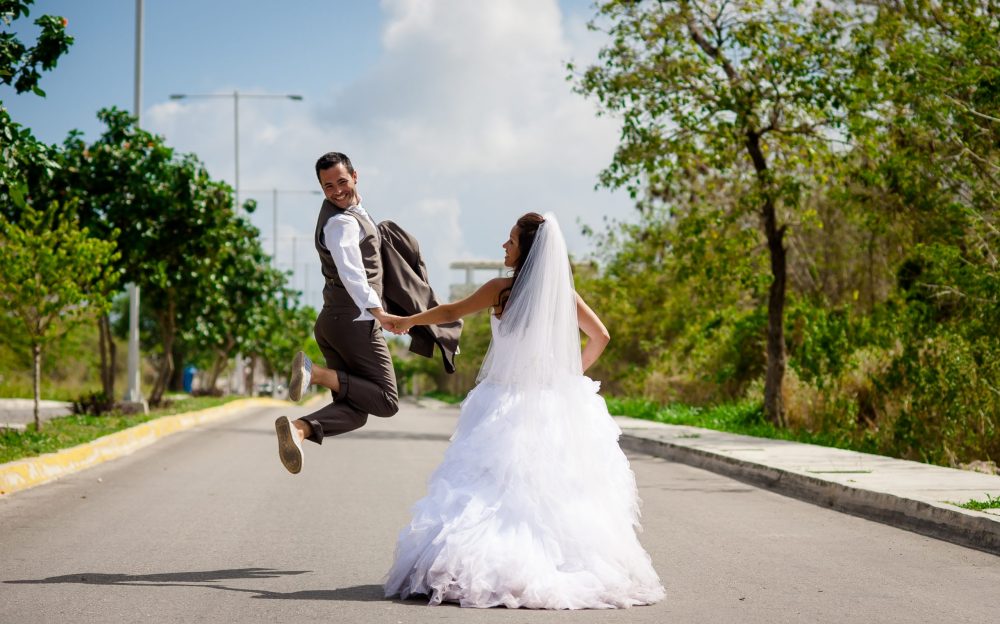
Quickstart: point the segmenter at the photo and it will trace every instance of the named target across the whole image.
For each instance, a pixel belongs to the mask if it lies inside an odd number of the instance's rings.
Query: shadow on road
[[[166,586],[236,579],[251,579],[278,578],[282,576],[304,574],[312,571],[282,571],[265,568],[239,568],[241,569],[146,574],[142,575],[91,573],[80,573],[39,579],[13,580],[3,581],[8,584],[46,584],[69,583],[107,585],[139,585]]]
[[[333,589],[305,590],[286,592],[230,587],[216,583],[227,580],[278,578],[284,576],[304,574],[312,571],[283,571],[265,568],[243,568],[237,569],[146,574],[138,575],[128,574],[78,573],[40,579],[6,580],[5,584],[60,584],[65,583],[143,587],[200,587],[228,591],[253,594],[252,598],[261,599],[321,600],[363,602],[386,601],[383,587],[379,585],[363,585]]]

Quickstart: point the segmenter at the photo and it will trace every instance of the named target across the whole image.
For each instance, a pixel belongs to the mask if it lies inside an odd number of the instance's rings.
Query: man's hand
[[[395,315],[385,313],[382,308],[372,308],[368,310],[380,323],[384,329],[398,335],[405,334],[412,324],[407,325],[401,329],[400,326],[405,319]]]
[[[407,322],[407,318],[393,315],[386,315],[385,320],[380,322],[383,322],[383,327],[395,334],[400,335],[408,333],[408,329],[413,325]]]

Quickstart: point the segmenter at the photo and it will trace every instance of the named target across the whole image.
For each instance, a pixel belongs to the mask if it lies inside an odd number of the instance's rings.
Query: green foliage
[[[114,408],[115,402],[113,398],[109,397],[101,390],[85,393],[73,401],[72,410],[75,415],[83,415],[87,414],[97,416],[110,412]]]
[[[966,509],[982,511],[988,509],[996,509],[1000,508],[1000,496],[995,497],[985,492],[986,501],[982,501],[975,499],[971,499],[964,504],[953,503]]]
[[[10,31],[16,20],[29,16],[29,8],[34,0],[0,0],[0,84],[14,87],[18,94],[29,90],[44,98],[44,92],[38,87],[41,77],[39,70],[53,70],[59,57],[66,52],[74,40],[65,33],[65,20],[47,14],[34,22],[42,29],[34,46],[28,46]],[[35,190],[39,189],[57,167],[54,150],[35,139],[30,130],[13,121],[0,101],[0,213],[17,222],[19,211]],[[35,196],[34,203],[41,206],[46,203]]]
[[[816,432],[778,427],[771,423],[765,418],[761,404],[756,401],[743,401],[732,403],[723,403],[709,407],[700,407],[677,404],[665,406],[643,399],[618,398],[609,396],[606,400],[610,414],[656,421],[669,424],[690,426],[764,438],[787,440],[866,452],[876,452],[875,446],[869,440],[857,440],[832,432]]]
[[[92,237],[86,228],[80,228],[74,211],[52,203],[47,209],[39,210],[29,205],[23,205],[20,222],[14,222],[0,215],[0,263],[5,269],[0,275],[0,302],[20,320],[24,330],[33,342],[42,344],[81,319],[105,311],[111,305],[104,295],[107,283],[117,277],[110,265],[117,257],[114,240],[102,240]]]
[[[279,290],[254,308],[254,317],[249,329],[245,346],[248,352],[262,357],[267,372],[284,380],[286,387],[290,382],[290,364],[296,352],[302,350],[313,360],[322,363],[323,358],[312,336],[312,330],[318,313],[310,307],[298,307],[297,300],[286,291]]]
[[[577,77],[578,88],[624,120],[621,147],[601,181],[631,188],[640,202],[637,224],[613,224],[600,236],[602,269],[577,281],[579,290],[605,320],[613,340],[596,371],[613,391],[642,399],[622,408],[649,416],[678,401],[704,406],[760,400],[767,325],[769,265],[774,247],[763,247],[755,212],[770,196],[787,229],[788,297],[783,324],[788,367],[781,391],[789,428],[759,435],[791,436],[946,465],[1000,459],[1000,339],[995,328],[1000,327],[1000,10],[993,1],[896,2],[878,0],[847,3],[781,2],[603,2],[597,23],[607,27],[608,43],[598,64]],[[761,129],[761,145],[768,173],[750,167],[739,143]],[[714,34],[709,47],[699,44],[692,23]],[[721,60],[726,55],[743,80],[735,81]],[[750,434],[755,424],[742,422],[739,431]],[[727,428],[736,421],[719,416]]]
[[[450,405],[458,405],[464,400],[464,396],[455,395],[440,391],[435,390],[430,392],[425,393],[421,396],[433,399],[438,400]]]
[[[622,115],[622,141],[612,163],[602,176],[604,185],[628,187],[637,197],[645,187],[656,189],[685,185],[688,175],[707,169],[730,175],[740,175],[748,131],[766,137],[765,151],[775,172],[769,183],[795,203],[795,197],[804,180],[797,172],[798,166],[809,164],[824,145],[817,130],[823,126],[840,127],[851,82],[846,80],[850,67],[841,51],[846,15],[798,0],[636,2],[629,0],[599,2],[599,24],[607,24],[608,44],[601,50],[599,64],[589,67],[578,79],[578,90],[597,99],[606,111]]]
[[[101,437],[163,416],[206,409],[227,403],[239,397],[197,397],[174,402],[158,409],[151,409],[148,414],[124,414],[116,412],[100,416],[86,415],[67,416],[50,420],[42,430],[30,428],[24,431],[9,429],[0,429],[0,464],[57,451],[95,440]]]
[[[450,375],[446,373],[441,365],[438,353],[435,349],[435,357],[430,359],[419,357],[414,359],[425,361],[419,365],[433,380],[437,390],[456,396],[463,396],[475,386],[477,377],[491,340],[492,334],[488,310],[482,310],[464,318],[461,339],[461,353],[455,357],[456,372]],[[424,386],[425,391],[432,388]]]
[[[16,222],[0,215],[0,300],[6,313],[18,321],[17,325],[30,345],[34,364],[35,424],[39,427],[38,404],[40,397],[40,375],[42,352],[49,343],[83,320],[102,313],[109,307],[108,286],[115,278],[112,264],[117,254],[113,240],[107,241],[92,238],[86,228],[79,227],[75,213],[52,202],[46,210],[38,210],[28,204],[22,204],[20,220]]]
[[[39,69],[46,71],[54,69],[60,56],[66,53],[73,40],[65,31],[68,22],[63,18],[51,15],[44,15],[33,21],[41,30],[34,45],[28,46],[9,30],[17,19],[29,16],[29,7],[33,4],[33,0],[0,0],[0,22],[2,26],[0,33],[0,84],[14,87],[18,94],[31,90],[40,97],[45,95],[38,85],[41,77]]]
[[[766,320],[763,310],[765,286],[759,275],[764,257],[756,246],[756,234],[715,210],[694,210],[682,216],[654,206],[645,209],[637,223],[615,225],[595,241],[602,252],[603,271],[577,275],[576,289],[597,310],[611,331],[612,341],[592,372],[606,380],[607,390],[650,396],[662,401],[723,399],[735,397],[762,371]]]
[[[698,254],[711,246],[725,253],[718,225],[741,228],[740,238],[756,230],[756,238],[766,244],[768,260],[758,275],[771,277],[767,299],[765,409],[773,422],[785,422],[780,387],[785,368],[784,319],[787,273],[786,237],[790,224],[811,217],[802,207],[803,198],[818,187],[815,174],[833,155],[831,138],[847,132],[848,103],[857,101],[851,79],[849,24],[857,12],[818,1],[792,0],[639,1],[612,0],[599,3],[599,24],[606,25],[610,42],[600,52],[599,61],[577,77],[577,90],[598,100],[604,111],[622,117],[621,142],[610,166],[601,175],[602,185],[628,188],[632,194],[665,205],[678,222],[677,231],[687,233],[685,253]]]
[[[406,351],[406,344],[398,338],[393,338],[389,341],[391,346],[393,366],[398,388],[401,394],[405,392],[411,394],[423,393],[436,383],[432,381],[441,364],[434,358],[425,358]]]
[[[0,107],[0,213],[9,224],[36,218],[28,206],[73,206],[85,233],[117,250],[108,257],[112,265],[99,283],[91,284],[90,300],[111,300],[128,280],[141,286],[143,343],[155,359],[158,374],[148,399],[154,404],[161,400],[175,369],[174,357],[192,359],[212,369],[213,382],[236,350],[261,355],[272,370],[308,342],[310,330],[293,294],[285,288],[286,277],[272,268],[260,245],[259,232],[234,212],[232,188],[211,178],[195,156],[176,154],[162,138],[138,128],[132,115],[114,108],[101,110],[97,115],[106,127],[100,138],[89,144],[74,130],[60,147],[41,144]],[[64,19],[47,15],[35,20],[41,31],[34,45],[28,46],[9,30],[15,21],[28,15],[31,0],[0,0],[0,15],[5,29],[0,34],[0,83],[13,86],[18,93],[30,90],[44,96],[38,86],[41,71],[52,69],[71,43]],[[80,261],[94,268],[103,266],[91,250],[79,250]],[[102,353],[102,379],[106,393],[114,374]],[[53,234],[40,232],[34,250],[56,243]],[[68,320],[88,308],[82,304],[68,307],[63,315]],[[6,340],[5,348],[28,343],[17,333]],[[74,265],[67,265],[64,275],[87,279],[88,272],[74,273]],[[10,313],[0,317],[0,327],[10,327]],[[108,306],[89,306],[90,313],[104,313]],[[119,333],[127,315],[119,308]],[[41,294],[40,298],[51,305],[55,298]],[[255,204],[248,202],[243,211],[252,212]],[[52,219],[41,228],[56,228]],[[51,249],[57,253],[66,244],[60,243]]]
[[[83,394],[101,389],[101,381],[99,375],[99,353],[94,349],[98,341],[98,326],[92,323],[82,323],[66,331],[58,340],[50,342],[41,363],[41,397],[48,400],[72,402]],[[0,313],[0,368],[0,398],[31,398],[33,394],[33,373],[32,350],[25,333],[17,327],[12,317]],[[125,362],[119,360],[114,372],[122,382],[126,377]]]
[[[280,325],[289,320],[292,331],[301,331],[303,323],[289,312],[291,294],[284,291],[285,276],[272,268],[260,244],[259,232],[245,218],[234,214],[232,188],[211,179],[201,163],[192,155],[178,155],[159,137],[137,127],[130,114],[111,108],[97,113],[107,128],[98,140],[88,146],[77,133],[72,133],[63,146],[62,165],[54,186],[58,195],[78,200],[87,221],[100,231],[120,230],[121,266],[123,279],[140,284],[144,309],[156,320],[156,355],[159,373],[149,398],[153,404],[161,399],[175,368],[174,356],[186,353],[191,359],[203,361],[211,370],[211,386],[236,350],[262,354],[271,369],[290,358],[288,345],[272,349],[263,344],[268,331],[287,331]],[[275,342],[283,343],[280,332]]]

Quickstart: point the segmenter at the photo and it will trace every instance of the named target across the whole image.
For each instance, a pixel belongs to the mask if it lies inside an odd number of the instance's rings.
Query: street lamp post
[[[303,101],[303,96],[295,94],[246,94],[235,90],[230,94],[226,93],[206,94],[171,94],[169,99],[176,100],[198,98],[233,98],[234,108],[234,167],[235,171],[234,186],[234,214],[240,215],[239,149],[239,102],[241,98],[266,99],[287,99],[295,101]],[[236,385],[237,392],[246,392],[243,370],[243,361],[242,355],[238,353],[235,357],[238,383]]]
[[[129,300],[129,334],[127,362],[128,366],[127,391],[125,397],[125,402],[140,406],[144,413],[148,411],[147,403],[142,398],[141,390],[138,317],[140,310],[140,288],[136,282],[128,282],[127,289]],[[143,0],[136,0],[134,91],[134,111],[137,129],[140,124],[141,113],[142,79],[143,23]]]
[[[176,100],[198,98],[232,98],[234,107],[234,169],[235,211],[238,215],[240,208],[240,190],[239,143],[239,103],[241,98],[266,99],[287,99],[295,101],[303,101],[303,96],[295,94],[253,94],[241,93],[236,89],[232,93],[204,94],[171,94],[169,99]]]
[[[322,195],[321,191],[315,190],[291,190],[274,188],[269,190],[257,190],[253,189],[244,191],[247,195],[251,194],[271,192],[273,200],[272,207],[273,226],[272,247],[272,260],[275,266],[277,266],[278,228],[278,194],[297,194]],[[294,260],[293,262],[293,272],[294,270]]]

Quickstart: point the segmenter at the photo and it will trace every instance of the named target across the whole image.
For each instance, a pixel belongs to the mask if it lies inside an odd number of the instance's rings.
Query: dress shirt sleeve
[[[359,244],[363,233],[357,221],[352,216],[339,214],[329,218],[323,229],[324,241],[332,256],[340,277],[348,293],[361,312],[360,316],[355,321],[371,320],[375,318],[367,311],[371,308],[381,308],[382,304],[378,295],[368,283]]]

